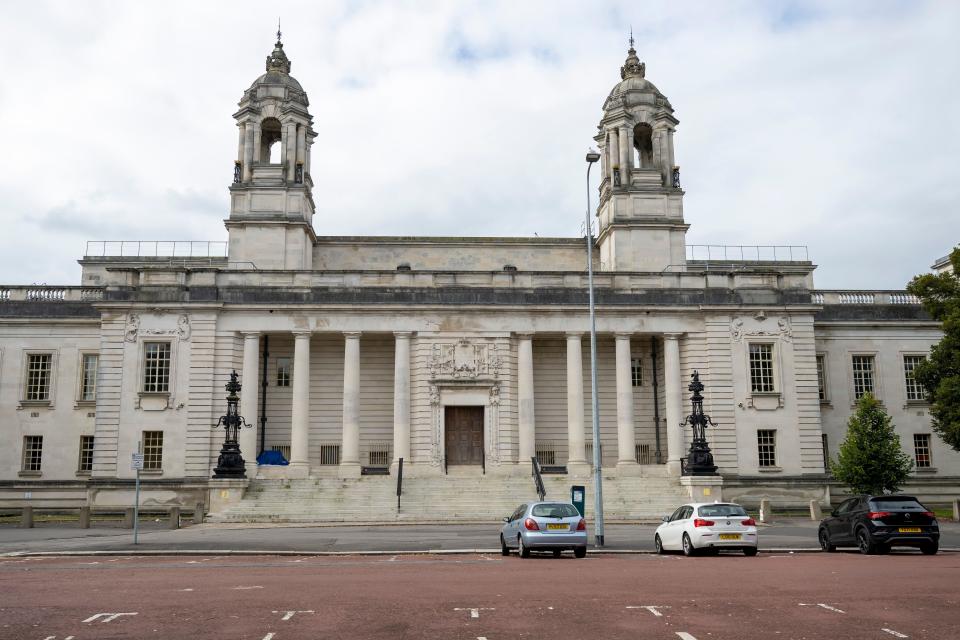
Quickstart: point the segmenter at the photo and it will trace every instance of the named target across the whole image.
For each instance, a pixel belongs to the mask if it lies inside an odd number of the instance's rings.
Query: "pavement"
[[[169,531],[164,521],[141,522],[138,545],[132,545],[132,530],[102,525],[89,529],[81,529],[75,524],[40,524],[32,529],[22,529],[10,524],[0,525],[0,554],[73,553],[190,553],[367,553],[450,551],[495,551],[499,549],[498,538],[500,523],[465,525],[295,526],[271,524],[202,524]],[[760,527],[760,552],[771,550],[817,550],[817,522],[799,518],[782,518]],[[655,524],[609,524],[605,530],[605,550],[612,552],[652,552]],[[941,521],[941,550],[960,550],[960,523]],[[592,540],[593,523],[589,527]]]
[[[751,559],[738,554],[689,558],[678,555],[589,555],[584,559],[487,554],[371,556],[146,557],[126,556],[0,558],[0,639],[32,640],[141,638],[230,640],[401,639],[473,640],[583,638],[673,640],[775,639],[782,640],[868,640],[956,638],[960,621],[960,596],[956,591],[960,554],[928,556],[910,552],[871,557],[852,552],[831,554],[763,554]]]

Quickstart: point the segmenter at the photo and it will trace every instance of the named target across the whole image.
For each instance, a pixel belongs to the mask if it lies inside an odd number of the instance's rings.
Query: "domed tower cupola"
[[[631,33],[627,57],[620,69],[620,82],[615,85],[604,102],[602,116],[595,139],[601,151],[602,175],[598,213],[600,228],[598,239],[601,253],[601,269],[613,271],[659,271],[669,266],[683,264],[685,260],[685,233],[688,226],[683,222],[682,201],[678,170],[674,160],[673,134],[678,123],[669,100],[646,76],[646,65],[638,58]]]
[[[252,262],[259,268],[308,269],[312,266],[312,247],[316,237],[312,225],[314,206],[310,168],[311,147],[315,138],[307,95],[298,81],[290,73],[292,64],[286,53],[278,29],[277,40],[271,53],[266,57],[265,72],[257,78],[243,94],[234,117],[240,133],[231,194],[231,213],[227,225],[230,235],[230,258],[237,261]]]

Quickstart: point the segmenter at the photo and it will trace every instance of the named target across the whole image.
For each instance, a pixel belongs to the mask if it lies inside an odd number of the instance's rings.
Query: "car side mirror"
[[[832,517],[836,517],[839,515],[837,510],[835,509],[831,511],[831,515]]]
[[[664,522],[668,522],[670,521],[670,517],[668,516],[662,516],[661,521]]]

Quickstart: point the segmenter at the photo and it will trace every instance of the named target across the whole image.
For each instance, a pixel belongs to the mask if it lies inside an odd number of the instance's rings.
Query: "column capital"
[[[397,339],[410,339],[414,335],[414,331],[394,331],[393,334]]]
[[[531,340],[534,336],[534,332],[530,331],[518,331],[513,333],[518,339],[525,340]]]
[[[241,336],[245,339],[254,339],[254,338],[258,339],[262,334],[258,331],[240,331]]]
[[[342,333],[346,339],[359,339],[363,333],[359,331],[346,331]]]
[[[309,339],[312,335],[313,332],[310,330],[294,330],[290,332],[292,333],[296,339],[301,339],[305,338]]]
[[[662,334],[665,340],[677,340],[685,334],[682,332],[672,332],[670,333],[664,333]]]
[[[618,340],[630,340],[633,336],[633,332],[615,332],[615,338]]]
[[[586,332],[579,331],[569,331],[565,333],[567,340],[582,339]]]

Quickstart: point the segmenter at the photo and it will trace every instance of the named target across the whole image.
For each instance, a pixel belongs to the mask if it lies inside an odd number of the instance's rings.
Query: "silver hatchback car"
[[[551,551],[556,558],[565,550],[573,550],[576,558],[586,557],[587,545],[587,534],[586,523],[575,506],[571,503],[543,501],[520,505],[511,515],[503,519],[504,523],[501,529],[500,538],[502,555],[507,556],[512,549],[516,549],[520,557],[525,558],[530,556],[531,551]]]

